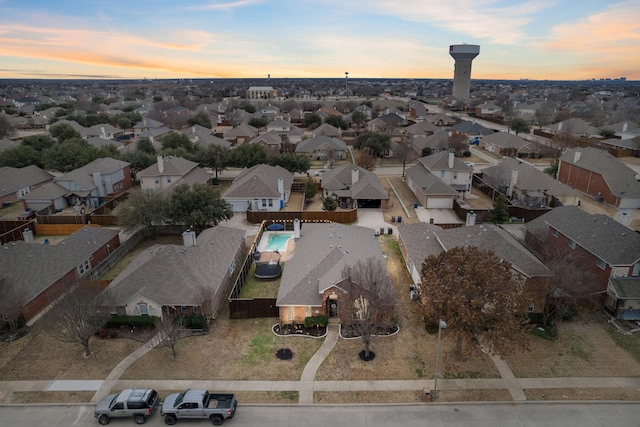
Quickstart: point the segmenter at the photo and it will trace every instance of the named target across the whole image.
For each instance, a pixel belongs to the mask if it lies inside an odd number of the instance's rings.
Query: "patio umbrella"
[[[284,229],[284,224],[274,223],[268,226],[267,225],[267,229],[271,231],[279,231]]]

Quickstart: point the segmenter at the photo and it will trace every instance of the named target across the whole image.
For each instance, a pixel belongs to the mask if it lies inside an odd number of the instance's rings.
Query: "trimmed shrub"
[[[325,327],[328,323],[328,316],[309,316],[311,317],[306,317],[304,321],[304,327],[306,328],[317,327]]]
[[[117,329],[121,327],[147,327],[151,328],[155,327],[155,322],[159,319],[154,316],[116,316],[111,318],[105,323],[104,328]]]
[[[197,316],[185,316],[183,319],[183,324],[185,328],[192,329],[206,329],[207,325],[205,318],[201,315]]]

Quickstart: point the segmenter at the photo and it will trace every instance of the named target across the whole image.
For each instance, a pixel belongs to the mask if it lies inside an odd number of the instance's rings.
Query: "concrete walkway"
[[[316,374],[321,365],[331,352],[335,346],[338,340],[340,325],[337,323],[330,323],[327,329],[327,333],[323,343],[320,347],[307,363],[302,373],[300,382],[299,399],[299,404],[312,404],[314,399],[314,382]]]

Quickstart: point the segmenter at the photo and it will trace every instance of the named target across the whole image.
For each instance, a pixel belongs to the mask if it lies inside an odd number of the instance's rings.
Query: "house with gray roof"
[[[120,246],[119,231],[107,228],[85,226],[56,244],[38,244],[20,240],[1,246],[0,267],[0,283],[8,288],[3,289],[3,298],[12,297],[12,316],[22,316],[28,322],[36,318],[49,305],[65,292],[69,290],[81,280],[87,277],[91,271],[105,260],[113,250]]]
[[[304,130],[282,119],[278,118],[267,124],[266,128],[268,132],[276,132],[282,137],[285,142],[292,144],[296,144],[300,142],[303,138],[305,134]]]
[[[545,304],[549,281],[553,274],[542,262],[506,231],[496,225],[486,224],[445,229],[433,224],[418,223],[416,224],[406,224],[398,229],[398,242],[406,264],[413,281],[417,284],[421,283],[420,273],[424,260],[430,256],[437,256],[441,253],[460,246],[471,246],[483,250],[492,252],[497,256],[511,263],[514,273],[523,281],[526,300],[523,310],[532,313],[538,313],[543,311]]]
[[[323,197],[334,197],[338,203],[338,206],[343,208],[352,209],[356,207],[361,208],[385,208],[389,198],[388,194],[377,175],[367,169],[351,164],[347,164],[325,171],[322,176],[321,183]]]
[[[270,131],[263,134],[258,135],[247,142],[250,144],[258,144],[264,147],[268,157],[272,157],[276,155],[280,154],[283,148],[283,143],[282,138],[280,134],[274,131]]]
[[[234,146],[238,144],[241,144],[246,142],[258,135],[258,129],[252,126],[247,123],[241,123],[241,124],[229,130],[224,133],[223,138],[228,141]]]
[[[456,120],[453,118],[442,113],[438,113],[436,114],[431,114],[426,116],[426,120],[434,124],[439,127],[452,126],[456,124]]]
[[[441,130],[439,130],[432,134],[416,136],[411,140],[411,144],[414,151],[420,155],[422,155],[424,149],[429,148],[432,154],[448,150],[450,139],[448,132]]]
[[[575,206],[564,206],[556,208],[537,218],[525,224],[525,241],[528,247],[532,248],[538,254],[544,254],[546,245],[553,245],[559,248],[570,248],[588,260],[585,267],[590,269],[598,283],[602,292],[606,291],[610,277],[640,277],[640,235],[607,216],[599,214],[592,215]]]
[[[30,165],[22,168],[16,168],[8,166],[4,166],[0,167],[0,204],[10,203],[14,203],[22,199],[36,189],[45,185],[53,180],[54,176],[34,165]]]
[[[560,122],[549,125],[547,131],[554,134],[565,133],[579,137],[600,137],[600,130],[597,128],[588,124],[585,120],[578,118],[571,118]]]
[[[279,309],[280,321],[284,323],[304,323],[305,318],[311,316],[327,316],[347,321],[353,313],[353,306],[349,303],[355,297],[348,292],[365,292],[367,289],[359,289],[347,281],[343,274],[344,269],[355,264],[359,261],[363,262],[369,258],[384,260],[384,256],[374,234],[369,228],[332,223],[302,223],[297,236],[294,230],[295,246],[294,257],[285,263],[275,304]]]
[[[198,166],[198,163],[180,157],[170,156],[157,156],[157,162],[137,174],[139,180],[143,191],[151,191],[155,192],[170,191],[169,188],[173,188],[176,184],[184,182],[191,185],[195,183],[207,184],[211,179],[211,175]]]
[[[258,164],[240,173],[233,181],[231,185],[221,197],[230,204],[234,212],[245,212],[246,210],[261,211],[271,211],[276,212],[282,210],[287,202],[288,202],[294,177],[293,173],[279,166],[272,166],[264,164]]]
[[[183,233],[183,245],[155,245],[147,249],[131,262],[105,289],[113,303],[108,309],[113,315],[156,316],[161,318],[166,315],[206,315],[214,317],[220,306],[227,296],[227,291],[235,271],[242,266],[242,260],[245,255],[245,231],[225,226],[216,226],[203,230],[196,238],[194,230]]]
[[[497,192],[503,194],[509,198],[512,204],[527,208],[540,208],[564,205],[579,205],[581,192],[557,180],[525,161],[509,157],[503,159],[497,164],[482,171],[482,182]]]
[[[404,133],[411,137],[422,136],[426,136],[431,135],[440,130],[439,128],[432,123],[428,121],[421,121],[423,122],[418,122],[401,129]]]
[[[186,136],[187,136],[192,143],[203,148],[206,148],[210,146],[218,146],[226,148],[230,148],[232,144],[228,141],[214,135],[212,130],[197,124],[195,124],[181,132]]]
[[[0,153],[8,149],[13,148],[19,147],[21,145],[21,141],[16,140],[4,139],[0,139]]]
[[[452,135],[460,134],[461,135],[467,136],[470,140],[477,137],[482,138],[487,135],[495,133],[494,131],[474,122],[466,121],[461,121],[461,122],[451,127]]]
[[[483,137],[482,142],[484,149],[497,155],[503,157],[529,157],[540,152],[540,149],[534,144],[514,134],[506,132],[497,132]]]
[[[104,197],[111,196],[122,192],[133,186],[133,180],[129,163],[124,161],[111,158],[98,158],[84,166],[54,178],[54,183],[68,190],[65,197],[70,205],[82,205],[94,207],[98,207]]]
[[[640,136],[640,124],[630,121],[623,121],[614,124],[601,126],[603,130],[609,130],[614,131],[616,136],[623,140],[633,139]]]
[[[457,197],[464,198],[471,188],[473,168],[456,158],[454,152],[442,151],[419,159],[417,164],[407,169],[406,173],[408,186],[424,208],[436,208],[453,209],[453,200]]]
[[[312,138],[323,135],[332,138],[339,138],[342,134],[342,129],[336,127],[328,123],[324,123],[319,126],[313,130],[312,129],[311,136]]]
[[[640,175],[606,151],[590,147],[568,149],[560,158],[557,175],[558,180],[592,197],[596,200],[606,203],[623,211],[640,208]]]
[[[309,139],[303,140],[297,143],[295,149],[295,153],[299,154],[303,154],[319,160],[334,159],[342,159],[346,158],[348,149],[346,143],[340,139],[323,135],[317,135]]]

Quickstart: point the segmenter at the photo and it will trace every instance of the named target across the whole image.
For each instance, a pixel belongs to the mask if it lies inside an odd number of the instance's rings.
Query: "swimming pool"
[[[264,248],[264,251],[277,251],[282,252],[286,251],[287,247],[287,241],[293,237],[293,233],[275,233],[269,235],[267,242]]]

